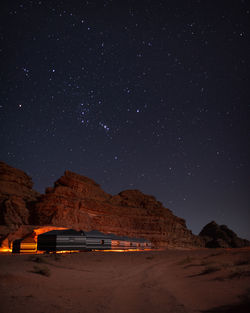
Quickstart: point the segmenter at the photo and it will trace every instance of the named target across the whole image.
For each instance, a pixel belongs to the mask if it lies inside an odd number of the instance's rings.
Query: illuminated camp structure
[[[151,242],[147,240],[139,238],[134,238],[123,236],[118,236],[114,234],[105,234],[96,230],[88,231],[90,232],[82,231],[77,231],[72,229],[60,228],[54,229],[51,227],[46,227],[39,229],[35,229],[33,232],[22,239],[15,240],[12,245],[12,253],[25,253],[62,252],[73,252],[97,250],[108,251],[138,251],[151,249]]]
[[[37,250],[50,252],[55,251],[71,251],[106,250],[142,250],[151,248],[151,244],[148,240],[137,238],[132,238],[123,236],[119,236],[112,234],[105,234],[95,230],[89,232],[83,231],[77,231],[70,229],[64,230],[54,230],[38,235],[37,242]]]
[[[37,243],[37,249],[40,251],[83,251],[91,249],[109,249],[111,240],[106,236],[98,231],[86,232],[81,231],[77,231],[70,229],[64,230],[53,230],[42,234],[38,236]]]
[[[14,241],[13,243],[12,250],[13,253],[36,253],[37,251],[37,244],[35,238],[30,236],[23,239],[19,239]]]

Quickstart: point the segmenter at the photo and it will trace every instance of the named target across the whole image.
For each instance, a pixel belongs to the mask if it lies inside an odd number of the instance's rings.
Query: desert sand
[[[12,312],[19,313],[47,313],[51,312],[94,313],[102,312],[115,313],[129,313],[194,312],[232,312],[237,313],[250,312],[250,249],[194,249],[192,250],[173,250],[117,253],[113,252],[86,252],[70,254],[36,255],[0,255],[0,293],[1,297],[0,306],[0,311],[6,313]]]

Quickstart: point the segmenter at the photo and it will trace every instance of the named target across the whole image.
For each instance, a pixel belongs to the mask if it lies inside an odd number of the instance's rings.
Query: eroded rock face
[[[0,161],[0,225],[4,225],[12,228],[16,228],[21,225],[30,223],[30,210],[27,208],[32,206],[30,205],[38,200],[39,194],[32,189],[33,183],[31,179],[27,174],[20,170],[14,168]]]
[[[0,206],[1,210],[0,219],[0,237],[5,238],[13,238],[19,233],[18,229],[27,229],[26,225],[34,225],[38,226],[51,225],[62,227],[73,228],[77,230],[81,229],[86,231],[95,229],[107,233],[114,233],[120,235],[126,235],[132,237],[140,237],[148,239],[153,242],[156,246],[170,246],[177,247],[204,246],[204,241],[197,236],[193,235],[187,228],[184,220],[174,215],[170,210],[163,207],[163,205],[152,196],[146,195],[137,190],[127,190],[113,196],[103,191],[100,186],[90,179],[67,170],[64,175],[55,182],[54,187],[47,188],[45,195],[40,195],[32,189],[32,182],[29,176],[22,171],[13,168],[4,163],[0,163]]]
[[[32,189],[33,183],[31,179],[27,174],[20,170],[14,168],[8,165],[3,162],[0,162],[0,241],[11,232],[14,232],[18,229],[23,225],[27,225],[31,223],[32,209],[40,194]]]
[[[204,242],[190,232],[187,228],[184,220],[175,216],[152,196],[146,195],[137,190],[127,190],[122,192],[115,196],[111,196],[103,191],[100,186],[90,179],[68,171],[66,171],[64,175],[55,183],[54,188],[49,188],[36,205],[36,224],[43,225],[54,225],[87,230],[96,229],[100,231],[135,237],[142,237],[150,240],[157,245],[164,246],[168,245],[175,246],[189,246],[202,245]]]
[[[39,195],[39,193],[38,193],[32,189],[33,185],[32,179],[24,172],[18,169],[12,167],[3,162],[0,162],[0,193],[1,197],[19,196],[20,197],[26,201],[31,201],[36,200]]]
[[[215,222],[213,221],[209,223],[202,229],[202,230],[199,235],[200,236],[205,239],[205,246],[209,248],[239,248],[243,247],[250,246],[250,242],[248,240],[240,238],[230,229],[225,225],[219,225]]]

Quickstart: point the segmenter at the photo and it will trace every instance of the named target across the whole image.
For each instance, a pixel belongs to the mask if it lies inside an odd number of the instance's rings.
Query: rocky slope
[[[243,247],[250,246],[250,242],[248,240],[240,238],[230,229],[225,225],[219,225],[215,222],[213,221],[209,223],[202,229],[202,230],[199,235],[200,236],[205,240],[205,246],[209,248],[239,248]]]
[[[46,193],[41,195],[32,189],[32,182],[30,177],[22,171],[13,168],[2,162],[0,164],[0,236],[2,239],[9,234],[9,238],[13,238],[28,231],[32,228],[30,225],[36,225],[40,226],[49,225],[87,230],[96,229],[107,233],[111,232],[119,235],[123,235],[146,238],[150,240],[157,246],[176,246],[180,247],[193,246],[204,246],[204,241],[197,236],[193,235],[187,228],[184,220],[174,215],[152,196],[146,195],[137,190],[127,190],[120,193],[118,195],[112,196],[103,191],[100,186],[90,179],[67,170],[64,175],[56,181],[53,188],[47,188]]]

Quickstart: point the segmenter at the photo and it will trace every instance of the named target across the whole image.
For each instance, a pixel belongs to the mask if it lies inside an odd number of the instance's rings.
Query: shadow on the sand
[[[217,307],[209,310],[201,311],[203,313],[249,313],[250,311],[250,300],[248,300],[243,302],[242,302],[238,304],[228,305]]]

